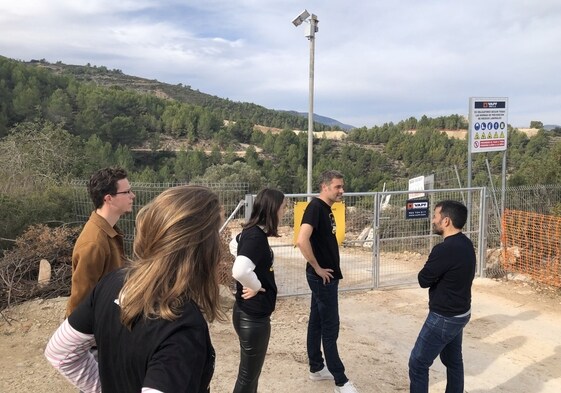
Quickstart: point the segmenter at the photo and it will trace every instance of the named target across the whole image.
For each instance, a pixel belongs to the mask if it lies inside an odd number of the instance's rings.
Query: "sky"
[[[202,92],[235,101],[255,103],[271,109],[307,112],[309,107],[310,42],[305,36],[306,22],[297,28],[291,23],[305,8],[319,20],[315,41],[313,105],[315,113],[357,127],[369,127],[425,115],[435,117],[455,114],[468,115],[470,97],[508,97],[508,122],[515,127],[528,127],[533,119],[548,124],[561,124],[561,0],[484,0],[456,1],[438,0],[350,1],[332,0],[290,1],[275,0],[0,0],[0,55],[23,61],[36,59],[80,65],[88,64],[121,70],[127,74],[174,84],[181,83]]]

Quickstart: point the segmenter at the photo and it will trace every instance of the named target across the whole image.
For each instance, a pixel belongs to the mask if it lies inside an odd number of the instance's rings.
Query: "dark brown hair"
[[[244,229],[259,225],[264,227],[264,232],[269,236],[278,236],[278,229],[279,221],[278,212],[285,198],[284,194],[280,191],[275,189],[265,188],[258,193],[254,202],[250,218],[243,226]]]
[[[117,182],[128,177],[126,170],[119,167],[107,167],[99,170],[92,174],[89,180],[88,187],[88,191],[91,199],[94,204],[95,209],[98,209],[102,207],[104,203],[104,197],[107,195],[115,195],[117,192]]]
[[[442,217],[446,217],[450,218],[453,226],[457,229],[462,229],[467,221],[467,207],[460,202],[452,200],[444,200],[439,202],[435,205],[435,209],[439,207],[441,208],[440,213]]]

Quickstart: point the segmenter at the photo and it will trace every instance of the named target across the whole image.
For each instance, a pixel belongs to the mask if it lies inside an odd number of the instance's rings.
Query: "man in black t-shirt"
[[[331,208],[334,203],[342,200],[344,183],[343,176],[340,172],[332,170],[321,173],[320,182],[320,193],[318,198],[313,198],[305,210],[297,241],[297,245],[307,262],[306,269],[307,280],[311,290],[311,305],[307,336],[307,348],[310,370],[310,379],[317,380],[335,379],[335,392],[348,393],[358,393],[345,374],[345,368],[338,354],[337,341],[339,331],[338,288],[339,280],[343,278],[340,267],[340,259],[338,245],[336,237],[336,224]],[[321,351],[322,343],[324,352],[323,356]]]
[[[434,233],[443,236],[443,242],[433,247],[426,263],[417,276],[421,288],[429,288],[429,313],[410,355],[409,364],[410,393],[427,393],[429,385],[429,368],[438,355],[446,367],[447,381],[446,393],[464,393],[464,372],[462,356],[462,342],[463,330],[471,315],[471,289],[476,267],[476,257],[473,244],[461,231],[467,220],[467,209],[461,202],[447,200],[438,203],[435,208],[432,223]]]

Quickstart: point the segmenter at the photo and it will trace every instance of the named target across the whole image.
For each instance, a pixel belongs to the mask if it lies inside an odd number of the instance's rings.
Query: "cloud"
[[[470,96],[508,96],[510,105],[509,118],[515,126],[526,126],[533,119],[546,123],[561,122],[559,107],[561,82],[557,76],[561,55],[557,48],[561,38],[561,1],[547,0],[532,3],[522,0],[454,2],[401,0],[393,2],[366,2],[350,4],[332,0],[311,0],[305,6],[320,19],[315,43],[314,108],[316,113],[358,126],[369,126],[423,115],[436,116],[454,113],[466,114]],[[42,1],[20,0],[0,3],[0,54],[21,60],[40,59],[76,64],[94,64],[122,70],[126,73],[170,83],[182,83],[210,94],[239,101],[248,101],[274,109],[307,111],[310,47],[302,26],[295,28],[290,22],[303,8],[299,1],[247,0],[233,1],[197,0],[91,1],[49,0]]]

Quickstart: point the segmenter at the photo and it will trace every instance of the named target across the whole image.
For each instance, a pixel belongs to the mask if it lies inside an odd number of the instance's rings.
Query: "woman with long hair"
[[[223,220],[218,196],[206,187],[189,185],[167,189],[137,214],[134,247],[134,259],[130,266],[111,273],[101,280],[91,293],[61,325],[50,340],[44,353],[52,365],[84,392],[188,392],[208,392],[214,368],[214,351],[210,339],[207,322],[223,316],[219,303],[219,291],[217,269],[220,257],[220,245],[219,228]],[[98,349],[98,363],[88,349],[95,343]]]
[[[284,193],[274,189],[264,189],[257,194],[249,220],[243,226],[243,231],[234,238],[231,247],[234,251],[237,242],[236,258],[231,272],[236,280],[236,300],[233,310],[233,324],[240,341],[240,361],[238,375],[234,389],[234,393],[257,393],[258,382],[267,350],[271,331],[270,316],[275,309],[277,292],[273,269],[274,255],[268,241],[268,236],[278,236],[278,226],[284,214],[286,203]]]

